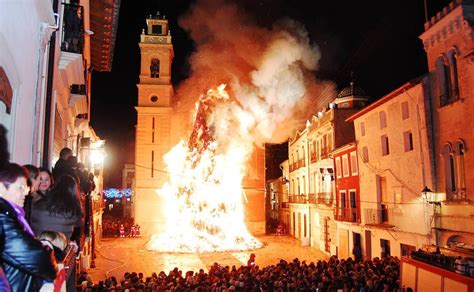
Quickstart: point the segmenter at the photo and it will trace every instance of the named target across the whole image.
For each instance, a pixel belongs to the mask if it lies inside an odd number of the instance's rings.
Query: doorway
[[[365,254],[368,259],[372,259],[371,250],[371,231],[369,230],[365,230]]]

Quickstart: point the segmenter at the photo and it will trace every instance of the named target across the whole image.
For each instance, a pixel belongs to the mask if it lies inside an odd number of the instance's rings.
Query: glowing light
[[[104,154],[102,151],[91,151],[90,158],[91,163],[94,164],[101,164],[104,160],[105,155]]]
[[[245,171],[245,165],[252,149],[252,143],[243,143],[241,139],[229,139],[229,130],[231,125],[228,108],[233,105],[223,85],[214,90],[210,90],[207,94],[202,96],[196,106],[196,110],[194,126],[188,142],[181,141],[164,157],[170,177],[169,181],[157,192],[167,200],[164,209],[167,220],[166,229],[164,233],[153,236],[147,245],[147,249],[168,252],[198,252],[247,250],[261,247],[262,243],[252,236],[247,229],[244,222],[242,181]],[[225,116],[225,119],[218,118]]]

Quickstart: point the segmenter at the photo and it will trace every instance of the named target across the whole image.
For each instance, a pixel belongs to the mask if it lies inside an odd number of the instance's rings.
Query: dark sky
[[[231,2],[236,3],[240,8],[242,13],[250,17],[261,27],[271,27],[273,23],[283,18],[291,18],[303,24],[308,32],[311,42],[318,45],[322,54],[318,71],[314,74],[319,78],[334,81],[339,91],[351,81],[351,72],[356,83],[364,89],[375,100],[413,78],[427,72],[426,59],[419,36],[423,31],[423,25],[425,18],[423,0],[367,1],[253,0],[236,0]],[[188,0],[160,1],[134,1],[122,0],[120,10],[112,71],[108,73],[94,72],[92,78],[91,124],[101,138],[107,140],[107,149],[105,187],[120,187],[121,179],[121,171],[125,162],[133,162],[134,148],[134,128],[136,121],[137,88],[140,60],[138,43],[140,34],[145,25],[145,17],[159,10],[169,19],[175,54],[172,71],[172,83],[177,86],[190,75],[189,59],[194,49],[194,44],[187,32],[178,25],[178,20],[197,2]],[[430,18],[450,1],[432,1],[426,0]]]

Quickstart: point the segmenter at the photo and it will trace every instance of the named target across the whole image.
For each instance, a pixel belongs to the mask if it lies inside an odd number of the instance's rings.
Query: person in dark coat
[[[38,236],[43,232],[47,230],[64,233],[68,239],[75,242],[79,245],[80,231],[74,232],[75,228],[80,229],[83,225],[83,214],[79,197],[77,182],[71,175],[62,175],[42,200],[39,200],[33,207],[34,210],[31,215],[31,226],[35,234]]]
[[[24,216],[23,206],[25,197],[28,193],[27,178],[28,180],[28,171],[23,167],[13,163],[5,166],[0,172],[0,240],[1,266],[5,272],[4,277],[0,274],[0,291],[39,291],[38,283],[45,282],[53,282],[57,274],[57,265],[52,253],[52,249],[42,244],[39,240],[35,239],[34,235]]]
[[[68,160],[73,154],[72,150],[70,148],[64,147],[60,152],[60,157],[57,161],[53,169],[52,173],[54,180],[58,179],[60,175],[67,173],[69,170],[70,164]]]

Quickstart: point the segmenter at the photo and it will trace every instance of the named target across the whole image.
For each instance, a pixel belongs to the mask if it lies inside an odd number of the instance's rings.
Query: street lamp
[[[425,199],[427,203],[439,206],[441,205],[441,202],[437,202],[435,199],[435,194],[431,189],[426,186],[425,186],[421,192],[423,199]]]

